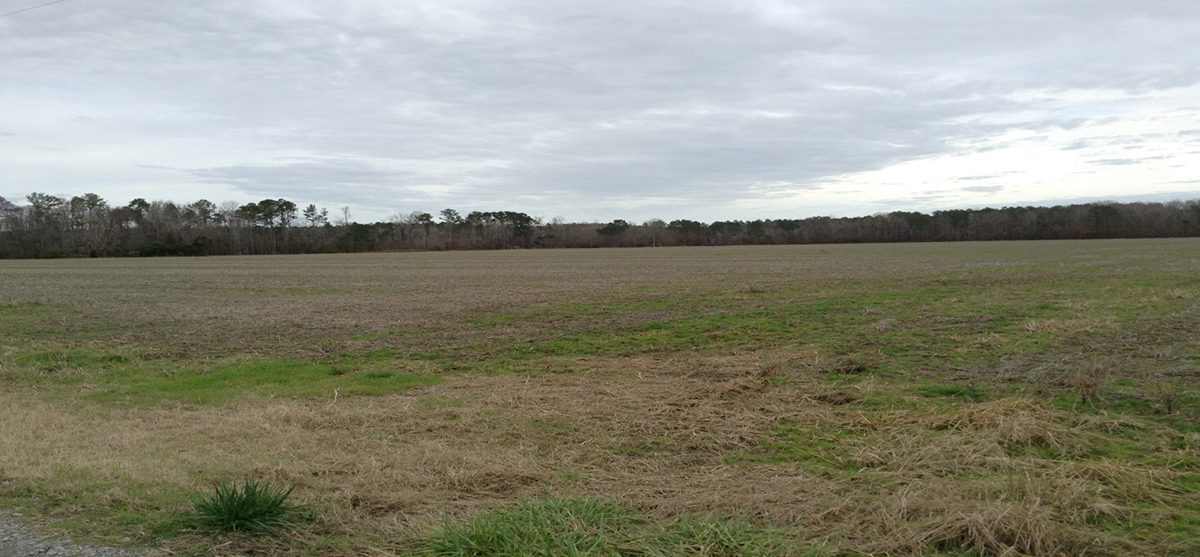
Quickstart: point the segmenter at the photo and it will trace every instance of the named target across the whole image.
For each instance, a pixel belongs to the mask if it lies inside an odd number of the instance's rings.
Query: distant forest
[[[287,199],[268,199],[248,204],[226,203],[218,205],[204,199],[188,204],[136,199],[124,205],[113,205],[93,193],[67,198],[33,192],[21,205],[0,197],[0,258],[29,258],[273,254],[462,249],[739,245],[1168,237],[1200,236],[1200,200],[1159,203],[1097,203],[1047,207],[1015,207],[935,211],[931,214],[899,211],[858,217],[716,221],[709,223],[683,219],[668,222],[656,219],[638,224],[617,220],[607,223],[569,223],[556,219],[548,221],[517,211],[473,211],[464,215],[450,208],[436,214],[417,212],[370,224],[354,223],[345,209],[334,215],[312,204],[302,207]]]

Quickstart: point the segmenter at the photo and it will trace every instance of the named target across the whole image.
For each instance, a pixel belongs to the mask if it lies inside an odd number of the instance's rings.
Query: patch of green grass
[[[40,303],[0,303],[0,346],[12,341],[27,342],[31,340],[76,343],[80,341],[108,340],[115,334],[136,328],[137,324],[128,322],[120,323],[112,321],[111,317],[103,312],[85,312],[75,307]]]
[[[103,375],[91,393],[91,397],[99,400],[144,403],[171,401],[205,404],[222,403],[242,396],[285,397],[308,397],[342,395],[384,395],[414,387],[435,384],[441,381],[440,376],[376,370],[364,372],[346,372],[332,365],[294,360],[251,360],[221,365],[210,370],[187,368],[176,370],[137,368],[113,370]]]
[[[520,319],[530,318],[543,320],[570,319],[585,317],[590,320],[627,316],[633,314],[691,313],[693,300],[691,296],[680,293],[664,293],[653,289],[633,288],[619,296],[604,298],[592,299],[585,302],[569,302],[534,308],[527,312],[516,316]],[[705,296],[722,295],[719,291],[701,293]]]
[[[924,369],[993,365],[1008,357],[1053,352],[1076,339],[1070,332],[1031,332],[1025,328],[1031,319],[1053,318],[1067,311],[1060,301],[1060,285],[1020,285],[1031,290],[1020,296],[1001,296],[994,293],[993,279],[967,274],[955,289],[938,282],[900,285],[890,280],[835,283],[820,290],[791,286],[748,301],[745,296],[732,291],[697,290],[661,298],[635,293],[609,299],[534,307],[525,312],[479,316],[469,321],[472,328],[487,329],[488,343],[447,347],[435,356],[454,359],[467,371],[535,373],[545,367],[533,363],[553,358],[610,357],[688,351],[728,352],[800,345],[834,354],[872,353],[872,372],[909,377]],[[552,321],[553,327],[536,325]]]
[[[424,549],[427,555],[443,557],[553,555],[570,556],[585,556],[620,555],[617,549],[624,540],[623,532],[633,527],[639,527],[645,522],[633,512],[618,505],[596,500],[549,500],[525,502],[513,508],[489,512],[464,523],[447,525],[426,540]]]
[[[1070,334],[1032,334],[1024,328],[1031,318],[1051,318],[1067,310],[1061,302],[1063,289],[1056,283],[1042,285],[1017,275],[1003,287],[1023,289],[1022,296],[997,295],[996,282],[1006,282],[983,272],[965,273],[949,287],[942,281],[897,284],[894,280],[844,281],[822,285],[822,289],[794,285],[766,290],[771,295],[748,298],[736,290],[703,288],[664,295],[660,289],[639,289],[582,303],[577,301],[535,306],[513,313],[478,316],[467,322],[474,328],[488,328],[488,344],[449,347],[438,355],[472,363],[467,368],[480,371],[530,371],[527,362],[549,357],[620,356],[649,352],[758,349],[798,342],[836,354],[867,349],[884,357],[880,369],[902,373],[953,363],[963,365],[995,362],[1007,355],[1049,350],[1070,339]],[[976,346],[962,346],[964,339],[979,339]],[[514,325],[497,331],[496,324]],[[554,323],[549,328],[538,323]]]
[[[119,484],[93,469],[62,465],[53,467],[47,478],[39,480],[0,478],[0,507],[10,510],[36,513],[55,518],[55,525],[65,531],[77,542],[105,545],[124,545],[130,542],[145,544],[178,536],[189,527],[188,521],[181,518],[178,511],[186,506],[188,499],[185,491],[175,486],[154,481],[142,481],[126,477],[120,478]]]
[[[1149,505],[1142,524],[1127,525],[1141,528],[1141,532],[1132,533],[1144,535],[1148,532],[1160,531],[1191,551],[1181,551],[1181,554],[1197,554],[1196,551],[1200,551],[1200,539],[1195,535],[1200,529],[1200,502],[1194,495],[1200,491],[1200,473],[1182,474],[1171,483],[1170,487],[1175,496],[1170,499],[1169,504],[1163,506],[1161,501],[1156,505]]]
[[[57,336],[60,332],[63,319],[67,317],[70,312],[64,308],[40,303],[8,303],[0,305],[0,338],[11,336],[18,336],[28,338],[36,338]]]
[[[476,363],[471,369],[493,372],[524,372],[547,366],[530,366],[529,362],[597,356],[626,356],[638,354],[702,349],[728,351],[738,347],[780,342],[796,331],[791,325],[775,318],[756,314],[715,313],[584,332],[569,332],[538,340],[525,340],[497,345],[472,347],[464,357],[486,355],[491,356],[485,361]]]
[[[342,353],[332,358],[321,360],[322,364],[328,364],[336,375],[355,374],[355,373],[380,377],[400,373],[417,375],[439,373],[445,370],[447,366],[428,360],[405,357],[393,349],[384,347],[358,353]]]
[[[731,462],[762,463],[796,463],[813,472],[829,475],[841,475],[857,469],[847,461],[850,451],[855,443],[861,442],[861,435],[845,430],[802,427],[785,423],[778,428],[768,437],[759,441],[758,447],[753,450],[732,456],[726,460]]]
[[[682,517],[663,525],[620,505],[594,499],[524,501],[515,506],[486,513],[463,523],[447,525],[420,542],[419,554],[434,557],[657,557],[680,556],[710,557],[816,555],[803,550],[783,533],[757,528],[743,521],[715,518]]]
[[[699,518],[684,516],[659,529],[647,542],[643,555],[658,557],[680,556],[711,557],[775,557],[782,556],[815,557],[820,554],[819,549],[803,546],[794,542],[782,533],[758,528],[742,520],[715,518]]]

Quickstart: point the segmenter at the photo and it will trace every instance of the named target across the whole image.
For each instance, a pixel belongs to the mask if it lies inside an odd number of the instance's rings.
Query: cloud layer
[[[361,1],[350,6],[306,0],[175,1],[74,0],[0,20],[0,143],[0,195],[96,192],[120,203],[133,197],[246,201],[270,196],[351,209],[365,221],[414,210],[507,208],[583,220],[802,216],[1110,197],[1200,194],[1200,52],[1185,46],[1200,33],[1200,5],[1188,2],[1092,0],[967,2],[922,0],[887,2],[705,2]],[[21,8],[17,0],[0,0],[0,8]]]

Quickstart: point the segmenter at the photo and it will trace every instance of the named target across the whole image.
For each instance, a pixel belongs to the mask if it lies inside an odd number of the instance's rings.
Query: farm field
[[[0,509],[16,510],[81,539],[177,555],[514,555],[516,546],[545,555],[1200,555],[1200,239],[1134,240],[512,251],[0,262]],[[305,515],[276,535],[212,534],[188,522],[192,497],[218,482],[248,478],[290,486]]]

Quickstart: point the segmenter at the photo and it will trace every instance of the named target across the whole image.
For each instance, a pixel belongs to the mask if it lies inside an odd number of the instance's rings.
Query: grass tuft
[[[193,502],[198,524],[205,529],[229,532],[270,533],[292,526],[291,518],[298,510],[289,500],[292,488],[285,488],[248,478],[240,485],[223,482],[215,485],[211,493],[194,497]]]

